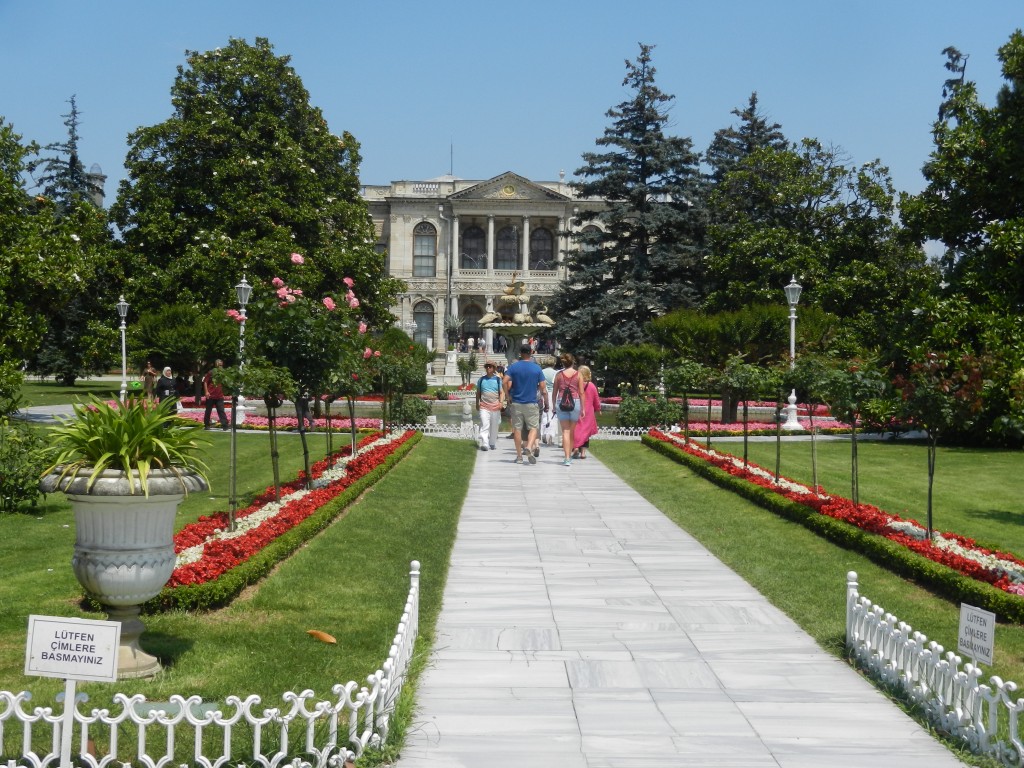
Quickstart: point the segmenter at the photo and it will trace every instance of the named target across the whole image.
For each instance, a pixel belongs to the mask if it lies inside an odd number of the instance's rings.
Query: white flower
[[[80,242],[80,238],[77,234],[72,234],[71,233],[70,238],[76,242]]]

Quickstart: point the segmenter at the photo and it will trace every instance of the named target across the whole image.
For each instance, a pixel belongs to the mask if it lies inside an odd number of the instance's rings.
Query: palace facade
[[[480,329],[480,319],[495,309],[494,299],[515,277],[525,284],[524,292],[531,296],[531,311],[543,311],[558,282],[565,276],[563,258],[569,242],[567,234],[577,227],[576,215],[582,210],[600,206],[600,201],[575,198],[564,177],[557,182],[534,182],[510,171],[488,180],[474,181],[445,176],[425,181],[397,181],[385,186],[364,186],[362,191],[374,223],[379,251],[386,254],[388,274],[404,281],[408,287],[392,310],[402,328],[433,351],[445,349],[445,317],[455,316],[463,322],[457,333],[466,338],[483,339],[487,351],[494,349],[491,331]]]

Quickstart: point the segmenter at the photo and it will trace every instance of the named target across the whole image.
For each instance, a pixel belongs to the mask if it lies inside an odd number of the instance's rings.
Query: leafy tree
[[[859,504],[859,479],[857,426],[869,404],[883,397],[889,384],[888,377],[871,360],[852,360],[836,364],[825,372],[820,384],[824,399],[828,402],[833,416],[851,424],[851,498],[855,506]]]
[[[905,414],[916,427],[925,431],[928,438],[927,535],[930,542],[933,529],[933,486],[938,442],[946,433],[971,422],[981,412],[985,388],[990,382],[986,381],[987,360],[967,354],[954,354],[927,352],[920,358],[912,362],[908,374],[897,378],[893,383],[902,395]]]
[[[653,390],[658,386],[662,372],[662,365],[665,360],[664,350],[652,344],[639,344],[624,346],[603,346],[598,350],[595,365],[604,371],[605,387],[618,391],[625,389],[634,396],[639,395],[642,390]]]
[[[709,195],[708,280],[713,288],[703,306],[710,311],[736,308],[745,304],[778,302],[780,289],[795,274],[804,286],[805,306],[814,305],[847,321],[842,328],[856,331],[854,344],[878,345],[886,338],[889,311],[910,302],[931,279],[922,248],[904,241],[895,214],[894,190],[887,169],[877,161],[855,168],[847,165],[841,151],[806,138],[800,144],[785,148],[761,147],[735,162]]]
[[[209,368],[215,359],[236,360],[238,345],[238,327],[221,311],[190,304],[174,304],[147,311],[135,323],[130,325],[131,349],[136,366],[141,370],[146,360],[152,360],[158,369],[168,366],[181,373],[200,374]]]
[[[579,213],[581,230],[572,234],[574,245],[567,254],[568,277],[555,292],[551,309],[560,318],[559,333],[575,352],[591,357],[600,346],[633,343],[646,339],[645,323],[674,307],[695,305],[701,292],[702,191],[697,156],[690,139],[666,135],[671,97],[657,88],[651,54],[653,46],[641,44],[636,62],[626,62],[625,84],[633,96],[605,113],[613,122],[595,142],[602,150],[583,154],[586,165],[575,171],[583,180],[573,185],[577,195],[605,200],[604,209]]]
[[[114,361],[119,348],[116,315],[114,311],[122,276],[106,214],[96,203],[103,189],[85,169],[78,155],[80,114],[73,95],[69,101],[71,108],[65,119],[67,140],[46,145],[42,150],[51,154],[34,157],[26,163],[27,173],[36,176],[35,182],[41,193],[36,199],[36,205],[53,217],[46,234],[49,239],[62,241],[68,249],[76,250],[77,267],[72,276],[59,284],[57,298],[39,309],[47,327],[45,333],[27,363],[28,370],[42,376],[54,376],[67,386],[73,386],[78,377],[104,372]]]
[[[683,400],[683,411],[684,439],[689,440],[689,393],[707,388],[711,373],[707,367],[696,361],[684,358],[679,360],[672,366],[665,369],[664,378],[666,391],[672,394],[681,393]]]
[[[373,339],[371,353],[366,359],[377,389],[382,393],[382,423],[388,431],[397,418],[404,412],[403,401],[406,392],[423,392],[426,388],[426,364],[434,357],[423,345],[415,343],[401,330],[392,326]]]
[[[945,49],[950,77],[945,84],[938,118],[933,127],[934,148],[922,171],[928,183],[922,194],[902,200],[901,211],[909,231],[920,240],[929,238],[942,241],[947,249],[942,260],[944,278],[952,293],[960,293],[974,302],[992,306],[1006,312],[1019,313],[1024,307],[1024,262],[1019,255],[1024,251],[1024,191],[1020,183],[1020,170],[1024,165],[1024,34],[1018,28],[998,51],[1004,81],[991,108],[980,103],[976,84],[966,78],[968,57],[953,47]]]
[[[29,196],[25,188],[27,165],[36,148],[34,144],[23,145],[20,135],[0,117],[0,294],[5,298],[0,304],[0,382],[13,387],[20,382],[22,369],[38,348],[47,328],[47,318],[54,307],[60,306],[70,283],[89,280],[91,267],[73,223],[66,223],[59,217],[54,204],[46,198]],[[4,391],[0,395],[8,405],[12,392]]]
[[[131,291],[139,302],[194,302],[211,306],[229,306],[233,284],[245,273],[252,284],[267,283],[287,270],[290,253],[301,252],[312,261],[304,276],[304,289],[320,297],[339,291],[344,275],[359,280],[363,316],[371,323],[391,322],[388,311],[401,283],[386,276],[384,258],[374,251],[375,236],[365,203],[360,197],[359,144],[351,134],[333,135],[286,56],[276,56],[268,40],[258,37],[254,44],[232,38],[226,47],[203,53],[189,50],[170,91],[174,114],[158,125],[140,128],[129,135],[128,178],[122,182],[112,211],[131,257]]]

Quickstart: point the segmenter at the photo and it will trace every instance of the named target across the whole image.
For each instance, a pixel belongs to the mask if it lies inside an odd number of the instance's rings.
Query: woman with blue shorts
[[[579,375],[575,367],[575,359],[573,355],[564,351],[559,357],[563,368],[555,376],[553,401],[562,434],[562,445],[564,453],[563,465],[568,466],[572,463],[571,454],[574,444],[574,434],[576,425],[580,418],[585,414],[583,401],[580,391]],[[573,406],[570,410],[562,408],[568,403],[569,396],[573,402]]]

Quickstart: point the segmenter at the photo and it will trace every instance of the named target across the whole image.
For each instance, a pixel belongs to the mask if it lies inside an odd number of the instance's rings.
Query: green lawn
[[[934,528],[966,535],[1024,558],[1024,455],[1021,451],[965,448],[940,448],[937,455],[933,508]],[[901,441],[858,441],[860,500],[892,513],[924,523],[926,519],[927,489],[927,465],[926,450],[923,444]],[[850,461],[851,447],[849,440],[818,440],[817,445],[819,483],[828,491],[845,497],[851,497]],[[781,469],[783,475],[811,485],[811,442],[784,442]],[[749,460],[771,471],[775,468],[775,442],[749,442]],[[742,442],[713,441],[713,448],[742,457]]]
[[[68,387],[50,380],[26,379],[21,390],[22,400],[21,405],[25,407],[55,405],[87,401],[90,395],[94,395],[102,399],[116,399],[120,392],[120,382],[109,381],[79,380],[74,387]]]
[[[415,559],[422,562],[421,612],[422,648],[430,647],[432,626],[439,610],[455,528],[476,455],[470,443],[426,439],[338,520],[277,569],[274,574],[223,610],[197,614],[174,612],[148,616],[142,646],[166,660],[166,672],[152,681],[134,681],[122,687],[155,700],[165,699],[172,693],[197,693],[208,701],[222,701],[228,694],[259,694],[268,706],[280,705],[283,691],[311,688],[320,696],[329,697],[332,684],[363,679],[382,665],[394,636],[409,587],[409,563]],[[6,576],[0,583],[0,689],[15,691],[31,689],[38,705],[48,704],[62,687],[62,681],[23,676],[25,635],[28,614],[82,616],[81,591],[69,567],[74,537],[71,511],[61,495],[51,495],[34,514],[0,516],[0,536],[9,544],[0,549],[0,569]],[[228,434],[210,432],[211,493],[189,495],[178,516],[181,526],[203,514],[226,508]],[[238,439],[240,485],[251,496],[271,483],[266,434],[241,434]],[[298,434],[281,435],[282,477],[291,479],[301,467]],[[85,683],[81,687],[96,705],[109,700],[113,686]],[[337,638],[337,645],[323,644],[307,635],[309,629],[323,630]],[[324,452],[322,436],[310,439]]]

